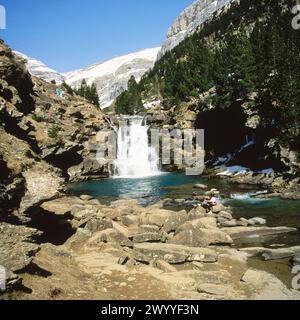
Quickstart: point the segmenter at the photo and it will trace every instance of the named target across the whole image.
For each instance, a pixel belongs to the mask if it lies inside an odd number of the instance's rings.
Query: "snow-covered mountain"
[[[117,96],[127,88],[127,83],[131,76],[134,76],[138,82],[144,74],[151,68],[152,68],[156,60],[160,48],[154,48],[152,49],[146,49],[141,51],[118,57],[112,59],[104,62],[97,63],[86,68],[63,74],[65,78],[65,80],[70,86],[75,87],[79,86],[82,80],[85,79],[89,85],[94,82],[97,86],[100,99],[101,108],[109,107],[114,101]]]
[[[55,80],[57,84],[58,84],[62,83],[64,79],[63,75],[48,67],[42,62],[37,60],[33,58],[31,58],[24,54],[16,51],[14,51],[15,54],[26,60],[27,60],[27,68],[30,74],[34,76],[38,77],[48,82]]]
[[[158,58],[162,57],[166,52],[171,50],[186,38],[186,37],[194,32],[200,26],[213,16],[217,11],[226,9],[225,7],[235,0],[196,0],[179,15],[173,24],[169,29],[165,43],[163,45],[161,50],[158,55]]]
[[[14,51],[17,55],[27,60],[27,66],[28,70],[32,75],[43,79],[48,82],[54,80],[59,84],[65,81],[73,87],[78,87],[83,79],[85,79],[89,85],[94,82],[97,86],[100,99],[101,108],[109,107],[120,93],[126,89],[128,81],[133,74],[138,82],[144,74],[151,68],[152,68],[157,58],[157,55],[161,48],[146,49],[141,51],[118,57],[112,59],[107,61],[97,63],[88,67],[63,74],[61,74],[48,67],[42,62],[29,57],[22,53]]]

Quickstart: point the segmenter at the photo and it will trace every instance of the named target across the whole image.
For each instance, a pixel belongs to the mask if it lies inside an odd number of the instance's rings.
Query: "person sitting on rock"
[[[213,207],[218,204],[218,202],[217,198],[213,196],[214,197],[206,197],[202,205],[207,211],[210,211],[212,207]]]

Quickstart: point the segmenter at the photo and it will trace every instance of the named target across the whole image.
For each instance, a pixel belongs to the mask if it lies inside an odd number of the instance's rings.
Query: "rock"
[[[224,296],[227,294],[228,288],[226,286],[218,284],[201,284],[200,286],[199,284],[197,291],[200,293],[205,293],[211,295],[220,296]]]
[[[225,233],[217,229],[216,222],[216,218],[202,218],[197,220],[191,221],[184,224],[176,231],[175,235],[172,239],[168,241],[170,243],[191,246],[192,247],[206,247],[213,244],[232,244],[232,239]]]
[[[253,300],[296,300],[300,299],[300,293],[295,290],[290,291],[281,281],[274,276],[266,272],[252,269],[248,269],[243,276],[241,280],[247,284],[252,286],[253,290],[251,298]]]
[[[257,217],[253,218],[248,220],[249,224],[254,226],[255,225],[266,225],[267,221],[265,219]]]
[[[88,201],[94,199],[92,196],[86,195],[81,195],[79,198],[84,201]]]
[[[298,192],[294,191],[296,192],[287,192],[283,194],[280,195],[281,198],[285,200],[300,200],[300,194],[299,190]]]
[[[298,230],[294,228],[284,227],[277,227],[273,228],[269,227],[233,227],[231,228],[222,228],[221,230],[230,235],[233,240],[238,239],[245,238],[253,236],[263,236],[294,232]]]
[[[196,184],[194,187],[194,188],[199,189],[207,189],[208,188],[207,185],[201,184]]]
[[[163,260],[157,260],[154,262],[154,266],[159,269],[166,273],[178,272],[177,271],[177,269],[165,261]]]
[[[95,233],[93,237],[89,239],[88,243],[91,247],[92,244],[93,246],[98,244],[102,242],[107,243],[109,243],[121,245],[125,245],[125,246],[129,244],[128,238],[118,231],[114,229],[106,229],[106,230]]]
[[[249,225],[249,221],[247,219],[241,218],[241,219],[237,221],[237,226],[247,227]]]
[[[232,214],[228,212],[224,211],[222,211],[218,213],[218,218],[222,218],[228,220],[233,220]]]
[[[158,242],[162,241],[162,234],[156,233],[143,233],[141,234],[137,234],[129,237],[129,239],[133,241],[135,243],[154,242]]]
[[[106,218],[91,218],[87,223],[85,227],[85,228],[93,233],[100,231],[104,231],[104,230],[113,228],[113,225],[111,220]]]
[[[181,205],[185,203],[185,199],[175,199],[174,202],[176,204]]]
[[[9,288],[21,282],[21,279],[14,273],[24,270],[28,266],[29,266],[37,252],[39,251],[39,245],[33,243],[33,239],[42,234],[38,230],[30,228],[23,226],[16,226],[5,223],[0,223],[0,266],[4,267],[6,271],[7,281],[7,287]]]
[[[157,226],[153,225],[141,225],[140,227],[140,231],[141,230],[145,232],[151,232],[156,233],[161,229]]]
[[[292,262],[294,266],[296,265],[300,265],[300,254],[297,255],[296,255],[292,258]]]
[[[206,209],[199,205],[200,206],[198,206],[190,211],[188,214],[188,220],[192,220],[202,218],[200,217],[205,217],[207,212],[206,213]]]
[[[212,208],[212,212],[216,214],[217,214],[223,211],[226,211],[227,208],[221,204],[219,204],[213,207]]]
[[[276,249],[267,249],[263,252],[262,256],[265,261],[271,260],[275,260],[280,259],[289,258],[294,256],[300,254],[300,246],[297,246],[293,247]]]
[[[130,259],[130,257],[128,256],[123,256],[119,258],[118,263],[120,265],[126,265],[126,264]]]
[[[212,17],[214,13],[221,9],[231,1],[227,0],[217,1],[209,0],[204,2],[199,0],[195,1],[182,12],[177,18],[169,29],[168,31],[167,38],[162,47],[158,55],[158,59],[162,57],[166,52],[171,51],[175,47],[188,36],[190,35],[199,27]]]
[[[26,183],[26,191],[24,196],[20,204],[20,212],[23,213],[30,208],[45,201],[59,195],[59,192],[64,190],[64,180],[61,176],[59,170],[53,168],[49,165],[44,162],[41,162],[34,165],[23,173]]]
[[[139,217],[135,215],[126,215],[121,217],[121,221],[124,225],[128,227],[133,226],[137,226],[139,223]]]
[[[220,223],[221,227],[236,227],[238,225],[237,220],[234,219],[229,221],[227,220]]]
[[[215,217],[204,217],[193,221],[191,223],[193,226],[208,229],[217,229],[217,221]]]
[[[192,248],[180,245],[169,244],[155,243],[145,243],[141,244],[134,244],[134,250],[147,257],[148,257],[148,260],[159,259],[166,261],[171,264],[180,264],[186,262],[191,262],[195,261],[208,263],[212,263],[218,261],[218,257],[217,253],[213,250],[205,248]]]
[[[192,229],[188,230],[184,230],[173,237],[169,242],[170,243],[184,245],[194,247],[206,247],[210,245],[216,245],[214,244],[224,245],[233,243],[232,239],[225,233],[219,230],[205,229]]]
[[[199,269],[200,269],[204,268],[204,264],[199,262],[194,261],[193,263],[192,261],[192,265]]]
[[[248,269],[244,274],[242,277],[241,281],[252,284],[253,283],[258,283],[258,281],[261,285],[264,277],[264,273],[261,272],[256,270],[250,269]]]
[[[176,230],[181,224],[185,223],[188,219],[188,215],[184,212],[174,212],[166,210],[153,208],[155,209],[152,209],[147,212],[142,213],[140,216],[140,225],[155,225],[159,227],[163,227],[166,232],[169,233]]]

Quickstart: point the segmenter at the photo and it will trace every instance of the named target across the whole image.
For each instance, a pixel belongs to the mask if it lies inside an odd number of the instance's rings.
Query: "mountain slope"
[[[134,76],[138,82],[144,74],[153,66],[160,48],[155,48],[151,49],[147,49],[126,55],[114,58],[110,60],[92,65],[92,66],[64,74],[66,82],[73,87],[79,86],[82,80],[85,79],[89,85],[93,82],[97,85],[100,100],[100,104],[101,108],[109,107],[114,101],[115,98],[123,91],[127,89],[127,83],[131,76]]]
[[[54,81],[58,84],[62,83],[64,79],[63,75],[48,67],[42,62],[33,58],[31,58],[24,54],[16,51],[14,51],[14,53],[27,61],[26,65],[29,72],[32,75],[42,79],[48,82]]]
[[[196,0],[180,14],[173,24],[169,29],[166,40],[158,56],[159,58],[163,56],[166,52],[171,50],[187,37],[193,33],[200,26],[213,16],[218,10],[222,9],[233,0]]]
[[[300,89],[300,76],[299,33],[291,27],[293,0],[280,0],[275,3],[271,0],[256,2],[249,0],[232,1],[230,6],[207,21],[202,27],[157,61],[154,67],[139,83],[138,93],[145,102],[160,101],[155,110],[147,111],[158,115],[158,123],[163,119],[172,119],[163,123],[165,125],[172,124],[176,128],[194,127],[205,129],[206,157],[212,164],[218,158],[228,154],[233,154],[252,138],[257,142],[242,152],[232,165],[238,164],[258,170],[273,167],[277,171],[287,171],[300,174],[300,101],[298,93]]]

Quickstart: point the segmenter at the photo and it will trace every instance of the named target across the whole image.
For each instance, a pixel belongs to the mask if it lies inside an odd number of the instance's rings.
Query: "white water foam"
[[[118,145],[117,159],[114,163],[112,175],[113,178],[129,178],[136,179],[160,175],[162,173],[159,169],[159,156],[154,149],[149,146],[148,137],[148,126],[143,125],[143,118],[135,116],[127,118],[128,125],[120,125],[118,131],[117,147]]]

